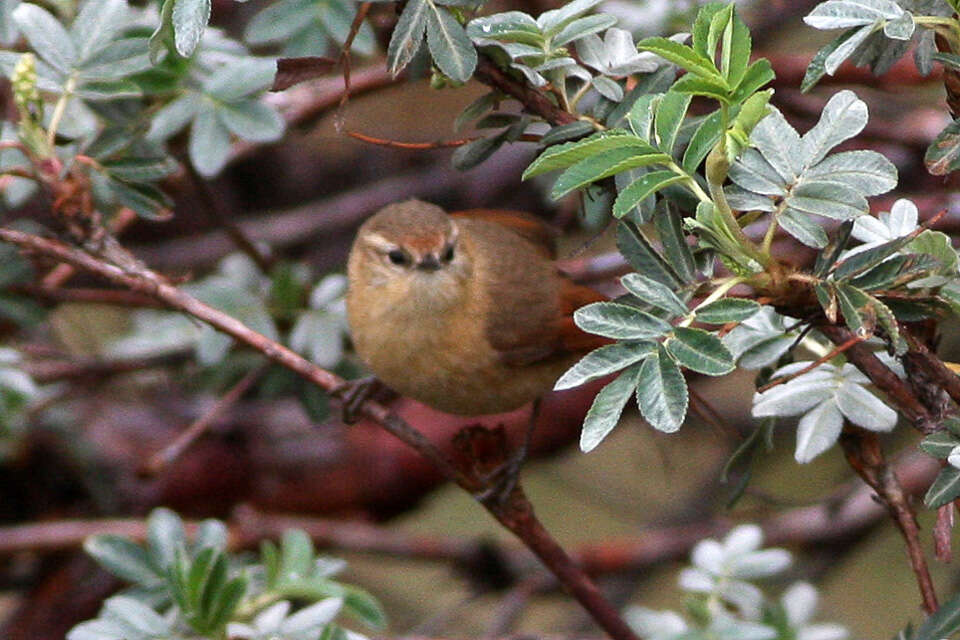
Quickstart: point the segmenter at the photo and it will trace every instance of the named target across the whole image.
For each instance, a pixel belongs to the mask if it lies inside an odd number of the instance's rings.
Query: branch
[[[192,297],[145,268],[134,271],[110,264],[62,243],[19,231],[0,228],[0,239],[28,250],[52,257],[97,275],[113,283],[159,299],[171,308],[185,313],[210,325],[330,393],[335,393],[345,386],[346,381],[333,373],[316,366],[286,347],[252,330],[234,318]],[[495,517],[523,541],[545,565],[553,571],[562,585],[575,597],[601,627],[617,640],[637,640],[636,636],[583,570],[571,560],[535,517],[528,502],[525,506],[516,499],[510,501],[510,508],[502,509],[491,503],[482,503]],[[475,479],[462,471],[419,431],[382,405],[368,400],[360,408],[360,413],[373,420],[426,458],[446,477],[475,495],[478,488]],[[517,486],[512,496],[523,494]]]
[[[904,490],[896,475],[886,464],[877,434],[855,427],[847,427],[842,434],[840,441],[850,465],[867,484],[872,487],[888,510],[906,542],[907,553],[922,596],[924,610],[929,614],[934,613],[939,607],[933,584],[919,537],[919,527]]]
[[[577,117],[554,104],[545,93],[533,88],[509,76],[484,55],[480,53],[474,77],[481,82],[515,98],[524,105],[525,109],[541,117],[553,126],[568,124],[577,121]]]
[[[875,356],[872,347],[860,342],[848,348],[845,353],[848,360],[864,373],[878,389],[884,392],[906,418],[912,422],[917,429],[924,433],[931,433],[939,421],[916,396],[910,386],[899,377]],[[816,328],[838,346],[845,345],[856,336],[846,328],[836,325],[823,324]]]

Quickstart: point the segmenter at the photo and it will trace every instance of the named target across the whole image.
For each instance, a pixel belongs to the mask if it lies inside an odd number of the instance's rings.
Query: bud
[[[12,73],[11,81],[15,102],[22,118],[31,118],[31,107],[38,110],[41,104],[39,92],[37,86],[36,59],[32,53],[24,53],[19,59]]]

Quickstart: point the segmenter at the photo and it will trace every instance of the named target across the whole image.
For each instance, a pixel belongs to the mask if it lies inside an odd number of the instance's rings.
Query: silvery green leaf
[[[552,58],[532,68],[539,72],[543,73],[550,70],[559,69],[576,66],[576,62],[572,57],[564,56],[565,57]]]
[[[735,606],[745,618],[754,619],[759,618],[764,600],[763,592],[756,586],[740,580],[728,580],[719,584],[716,591],[718,596],[725,601]],[[742,640],[746,638],[738,628],[735,635],[727,636],[731,640]]]
[[[806,463],[833,446],[839,437],[843,423],[843,416],[838,408],[835,400],[831,398],[822,402],[806,414],[799,422],[797,432],[797,443],[795,453],[795,459],[800,463]]]
[[[828,55],[824,61],[824,69],[827,74],[833,75],[842,63],[856,51],[878,28],[878,24],[869,24],[860,28],[855,31],[847,38],[838,43],[838,46]]]
[[[103,617],[118,623],[129,632],[140,638],[166,637],[171,634],[170,624],[151,608],[135,599],[130,597],[118,595],[107,599],[103,608]]]
[[[822,226],[813,220],[807,213],[787,206],[779,215],[778,222],[781,228],[803,244],[818,249],[827,246],[828,238]]]
[[[542,32],[548,35],[554,35],[560,31],[567,24],[574,19],[588,12],[603,0],[574,0],[557,9],[544,12],[536,20],[537,24]]]
[[[727,554],[722,544],[713,539],[706,539],[695,545],[690,558],[693,566],[711,575],[719,577],[724,575],[727,558]],[[698,576],[691,576],[687,578],[688,584],[684,585],[684,589],[697,590],[704,588],[712,590],[715,584],[713,580],[706,580]]]
[[[924,498],[925,505],[929,508],[937,508],[953,501],[960,495],[960,469],[953,466],[947,466],[942,469],[931,484]],[[942,637],[940,633],[929,633],[920,637],[931,640]],[[955,621],[947,629],[953,629],[956,625]],[[957,611],[954,607],[954,617]],[[927,620],[932,621],[933,616]],[[921,633],[925,627],[921,627]]]
[[[859,134],[867,124],[868,118],[867,105],[850,90],[844,90],[835,94],[826,104],[816,125],[803,135],[801,148],[799,152],[802,156],[802,167],[809,167],[817,163],[825,157],[828,151],[842,142]]]
[[[788,323],[795,324],[794,320],[778,314],[770,307],[762,307],[760,311],[742,322],[724,337],[724,343],[738,361],[741,366],[748,369],[762,368],[776,362],[794,341],[794,332],[787,332]]]
[[[636,385],[636,395],[641,414],[647,422],[657,430],[667,433],[673,433],[681,427],[685,419],[688,405],[688,391],[686,382],[680,369],[661,344],[656,352],[641,363]]]
[[[804,179],[839,182],[867,196],[877,195],[888,192],[895,187],[898,181],[897,169],[887,158],[876,152],[868,150],[856,150],[833,154],[804,172]]]
[[[544,37],[534,19],[527,14],[519,11],[510,11],[473,19],[467,24],[466,31],[469,37],[481,44],[486,44],[490,41],[515,42],[537,47],[541,53]]]
[[[200,42],[210,17],[211,7],[211,0],[176,0],[172,14],[172,22],[174,33],[174,41],[177,52],[184,57],[191,56]]]
[[[433,60],[444,74],[458,82],[466,82],[472,75],[477,63],[477,52],[463,28],[447,9],[439,7],[428,1],[427,38],[428,46]]]
[[[697,321],[713,324],[725,324],[731,322],[741,322],[749,318],[761,310],[761,306],[753,300],[738,298],[722,298],[696,310]]]
[[[680,175],[670,169],[645,173],[622,188],[618,179],[618,194],[613,206],[612,212],[615,218],[621,218],[640,207],[639,212],[642,219],[646,220],[653,207],[653,199],[649,197],[665,187],[687,180],[686,176]],[[622,176],[629,180],[632,176],[625,176],[629,172],[617,173],[616,179]]]
[[[554,390],[561,390],[575,387],[595,379],[614,373],[647,357],[656,348],[653,342],[625,342],[601,347],[589,353],[573,366],[555,383]]]
[[[608,63],[607,74],[619,77],[640,73],[650,73],[656,70],[660,65],[656,56],[647,52],[638,53],[631,33],[623,29],[612,28],[607,30],[604,39],[604,46]]]
[[[598,70],[602,70],[606,68],[607,64],[607,60],[603,42],[599,36],[595,35],[588,35],[577,43],[577,53],[582,61],[587,65]]]
[[[520,72],[531,85],[538,88],[545,86],[548,82],[543,76],[528,66],[523,64],[517,64],[515,63],[510,65],[510,68],[514,69]]]
[[[817,29],[835,29],[872,24],[879,21],[897,19],[905,12],[901,7],[891,0],[829,0],[820,4],[804,18],[804,22]]]
[[[713,576],[713,572],[700,568],[696,560],[692,560],[695,566],[694,568],[683,568],[678,576],[678,585],[686,591],[705,593],[710,593],[716,588],[716,581]],[[699,544],[712,543],[716,545],[716,540],[708,540]]]
[[[118,623],[111,620],[106,620],[101,618],[97,618],[79,624],[73,627],[66,635],[66,640],[140,640],[139,638],[127,638],[128,632]]]
[[[194,119],[191,128],[188,147],[190,161],[201,175],[209,177],[217,174],[226,164],[230,149],[230,133],[220,119],[216,109],[211,106],[205,106]]]
[[[853,219],[868,212],[869,207],[865,198],[861,193],[841,183],[814,181],[803,181],[794,188],[787,199],[787,206],[792,209],[801,212],[818,215],[839,220],[846,220]]]
[[[851,235],[855,238],[869,245],[878,245],[907,235],[915,231],[918,225],[918,210],[915,204],[907,199],[898,199],[891,208],[890,212],[880,212],[876,218],[868,215],[859,217],[854,223]]]
[[[753,417],[791,416],[803,413],[825,400],[832,398],[841,381],[837,375],[836,368],[828,364],[824,364],[787,382],[754,395],[752,413]],[[810,362],[797,362],[780,369],[774,374],[774,378],[788,376],[810,364]]]
[[[103,81],[122,78],[151,68],[152,64],[149,59],[148,44],[148,38],[128,38],[115,41],[100,49],[86,59],[78,68],[78,76],[86,81],[96,80]]]
[[[338,364],[342,357],[343,351],[342,323],[340,319],[323,310],[310,310],[301,314],[291,330],[289,341],[291,349],[302,354],[315,364],[322,367],[330,368]]]
[[[666,638],[678,636],[688,631],[688,626],[682,616],[675,612],[667,610],[658,611],[639,606],[630,606],[624,613],[624,617],[629,626],[640,636],[644,638]]]
[[[910,12],[904,12],[900,17],[892,20],[888,20],[884,26],[884,33],[887,37],[898,40],[909,41],[913,36],[916,26],[913,16]]]
[[[128,8],[125,0],[87,0],[82,6],[70,28],[70,34],[77,51],[77,60],[84,61],[92,53],[108,44],[113,37],[124,27]]]
[[[790,125],[778,110],[772,108],[770,113],[755,127],[751,136],[751,140],[763,156],[787,184],[795,182],[802,169],[802,159],[799,151],[802,147],[801,139],[794,128]]]
[[[643,140],[649,142],[653,141],[652,128],[656,108],[663,94],[650,94],[638,97],[635,101],[626,116],[627,122],[634,134]]]
[[[276,70],[276,63],[274,59],[248,57],[219,69],[204,82],[204,92],[220,100],[229,102],[264,91],[272,85]]]
[[[13,12],[19,5],[22,0],[8,0],[5,2],[0,2],[0,46],[11,47],[15,44],[18,32],[13,16]]]
[[[244,41],[250,44],[255,45],[287,40],[303,30],[317,19],[317,8],[313,0],[281,0],[267,6],[253,16],[247,24],[244,34]]]
[[[721,612],[714,616],[709,627],[710,638],[718,640],[773,640],[779,637],[779,633],[777,629],[765,624],[738,619],[726,613]],[[740,585],[753,586],[741,582]],[[759,616],[759,610],[757,610],[755,618]],[[749,614],[744,611],[740,611],[745,615]]]
[[[771,548],[749,552],[731,559],[728,563],[730,576],[743,580],[752,580],[778,574],[787,569],[792,563],[792,555],[784,549]]]
[[[77,60],[77,52],[72,40],[67,32],[56,18],[46,10],[35,4],[23,3],[13,11],[13,18],[20,31],[29,43],[33,51],[57,70],[65,74],[69,73]]]
[[[914,58],[917,69],[924,76],[929,75],[933,70],[933,57],[936,52],[935,33],[932,29],[924,29],[921,34],[915,45],[914,52]]]
[[[782,196],[786,194],[787,184],[782,177],[756,149],[748,148],[743,153],[737,162],[732,165],[729,172],[730,179],[737,185],[750,192],[763,195]]]
[[[725,536],[722,542],[723,555],[731,557],[755,551],[761,548],[763,541],[763,531],[757,524],[743,524],[735,527]]]
[[[647,303],[668,312],[672,315],[685,315],[688,311],[686,304],[668,287],[639,273],[625,274],[621,279],[621,283],[627,291]]]
[[[591,82],[594,88],[604,97],[615,102],[620,102],[623,98],[623,89],[616,81],[604,76],[595,76]]]
[[[643,340],[660,337],[672,329],[671,325],[663,320],[631,306],[613,302],[596,302],[577,309],[574,314],[574,319],[578,327],[590,333],[621,340]]]
[[[388,47],[387,54],[388,68],[392,74],[396,75],[405,68],[420,48],[426,29],[428,17],[429,5],[428,0],[410,0],[404,8],[393,31]]]
[[[336,43],[342,46],[346,41],[349,35],[358,5],[350,0],[333,0],[319,3],[319,19],[323,27]],[[363,21],[353,41],[352,50],[364,55],[372,54],[376,47],[375,37],[369,22]]]
[[[284,620],[280,629],[282,635],[294,635],[317,630],[333,621],[341,610],[344,602],[342,598],[327,598],[298,611]]]
[[[725,193],[729,204],[732,209],[739,211],[762,211],[773,212],[776,208],[774,202],[770,197],[761,195],[747,190],[735,185],[730,185],[725,188]]]
[[[124,98],[133,98],[143,95],[139,85],[131,80],[113,80],[115,81],[91,82],[87,82],[78,87],[75,91],[75,95],[89,102],[96,101],[114,100]],[[60,129],[60,133],[66,134],[66,129]]]
[[[584,420],[580,443],[581,451],[588,452],[593,450],[612,430],[618,423],[623,410],[634,391],[639,373],[640,365],[634,365],[619,375],[616,379],[605,386],[596,396]]]
[[[734,369],[735,364],[732,356],[719,338],[712,333],[699,329],[684,327],[676,327],[672,335],[664,344],[668,352],[675,358],[678,363],[689,370],[712,376],[724,375]]]
[[[146,136],[149,141],[162,142],[183,129],[195,116],[203,104],[203,98],[197,93],[189,92],[172,101],[158,111],[153,117],[150,128]]]
[[[836,399],[838,408],[853,423],[873,431],[890,431],[897,423],[897,413],[879,398],[860,385],[849,381],[845,381],[836,389]]]
[[[947,459],[960,445],[956,436],[948,431],[940,431],[932,434],[924,438],[919,445],[922,450],[932,456],[939,459]]]
[[[571,22],[560,31],[551,41],[553,46],[561,46],[588,36],[612,27],[617,21],[616,17],[608,14],[597,14],[580,18]],[[636,55],[636,50],[634,47],[632,53]]]
[[[783,593],[780,599],[789,624],[794,627],[800,627],[805,625],[813,618],[818,605],[819,595],[815,587],[806,582],[801,581],[793,584]]]
[[[86,138],[94,135],[100,126],[100,121],[95,113],[81,100],[69,100],[64,110],[58,132],[67,138]],[[50,124],[48,119],[52,114],[52,110],[48,110],[45,114],[45,124]]]
[[[282,117],[272,108],[257,100],[244,100],[235,102],[224,103],[218,111],[221,121],[233,134],[242,139],[254,142],[269,142],[277,140],[282,136],[285,126]]]

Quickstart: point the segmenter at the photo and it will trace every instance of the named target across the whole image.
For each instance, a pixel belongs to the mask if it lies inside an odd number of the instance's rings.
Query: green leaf
[[[72,40],[67,32],[56,18],[49,12],[35,4],[23,3],[14,10],[13,15],[14,20],[33,51],[57,70],[65,74],[69,74],[77,60],[77,53]]]
[[[960,439],[948,431],[941,431],[932,434],[923,439],[919,446],[925,452],[936,458],[945,460],[950,454],[955,447],[960,446]]]
[[[684,327],[676,327],[672,336],[664,344],[667,350],[677,361],[681,365],[693,371],[712,376],[724,375],[735,368],[734,358],[716,335],[700,329]]]
[[[638,273],[625,274],[621,279],[621,283],[627,291],[646,303],[663,310],[674,316],[686,315],[688,311],[686,304],[668,287],[661,283]]]
[[[189,157],[191,162],[200,174],[206,177],[211,177],[217,174],[226,164],[230,150],[230,134],[220,119],[216,110],[211,107],[207,107],[198,114],[192,124],[189,141]]]
[[[730,104],[729,90],[723,83],[717,80],[704,78],[695,75],[689,74],[680,78],[671,88],[671,92],[686,94],[703,96],[715,99],[724,103]]]
[[[463,28],[448,10],[440,8],[428,1],[429,8],[426,32],[429,49],[434,61],[443,73],[454,80],[463,83],[470,79],[477,64],[477,52]]]
[[[850,285],[841,284],[835,288],[840,310],[848,328],[857,335],[873,334],[873,327],[864,324],[864,313],[870,313],[870,296]]]
[[[656,353],[647,358],[640,366],[639,376],[636,382],[637,400],[641,413],[646,421],[659,431],[670,433],[677,431],[682,425],[686,415],[688,400],[688,394],[686,382],[680,369],[661,344]]]
[[[774,80],[776,75],[772,68],[771,63],[765,57],[757,60],[748,67],[738,85],[732,92],[729,99],[730,103],[734,104],[738,104],[742,103],[763,86]]]
[[[211,7],[211,0],[176,0],[172,13],[172,23],[174,34],[174,41],[177,52],[184,57],[191,57],[201,39],[210,17]]]
[[[630,149],[639,154],[656,153],[656,149],[644,140],[621,129],[616,129],[594,134],[585,139],[553,146],[546,150],[524,171],[522,179],[526,180],[532,177],[558,169],[565,168],[606,151],[617,149]]]
[[[846,247],[852,232],[854,224],[854,220],[848,220],[841,224],[837,231],[831,239],[829,243],[817,256],[813,270],[813,274],[819,278],[824,278],[837,261],[839,257]]]
[[[670,169],[647,173],[633,182],[618,194],[612,210],[614,217],[621,218],[628,214],[641,202],[658,191],[670,185],[686,180],[686,176],[680,175]]]
[[[560,32],[565,26],[578,17],[588,12],[603,0],[572,0],[559,8],[542,13],[537,19],[537,23],[541,31],[547,35],[552,36]]]
[[[828,238],[822,226],[815,222],[805,213],[788,207],[776,218],[782,229],[805,245],[816,248],[824,248],[828,242]]]
[[[960,168],[960,120],[954,120],[941,131],[927,149],[924,159],[927,170],[934,175],[946,175]]]
[[[122,0],[87,0],[81,7],[79,12],[70,27],[70,36],[77,49],[77,59],[83,61],[93,52],[107,45],[126,22],[127,4]],[[143,39],[144,53],[146,53],[146,39]]]
[[[719,110],[704,119],[693,134],[683,155],[682,166],[687,173],[693,174],[719,140],[722,133],[722,114]]]
[[[111,43],[98,51],[77,68],[77,75],[83,82],[115,80],[147,70],[151,67],[148,49],[148,40],[144,38],[126,38]]]
[[[718,83],[722,88],[729,89],[713,62],[708,58],[696,52],[690,47],[663,37],[652,37],[640,41],[637,46],[638,50],[651,52],[685,69],[691,73],[703,79]]]
[[[587,382],[609,375],[638,362],[646,357],[655,350],[656,346],[653,342],[641,341],[643,342],[619,343],[601,347],[589,353],[567,371],[561,377],[554,386],[554,390],[562,390],[579,386]]]
[[[868,150],[856,150],[832,154],[803,173],[805,179],[833,182],[838,182],[867,196],[877,195],[888,192],[896,186],[898,179],[896,166],[879,153]]]
[[[752,316],[761,309],[761,305],[752,300],[741,298],[722,298],[702,307],[696,309],[696,320],[711,324],[724,324],[732,322],[740,322]]]
[[[113,198],[117,204],[130,208],[138,215],[146,219],[157,220],[169,220],[170,213],[169,209],[173,206],[173,202],[163,191],[151,184],[120,181],[122,180],[109,179],[107,183]]]
[[[159,583],[162,579],[161,575],[155,570],[145,549],[124,537],[110,534],[89,536],[84,542],[84,550],[89,555],[99,564],[111,573],[122,579],[136,584],[149,585]]]
[[[711,42],[709,35],[714,18],[719,12],[727,10],[727,5],[721,2],[709,2],[700,7],[695,18],[692,30],[692,46],[695,52],[705,58],[714,59],[716,55],[716,46],[717,42],[715,39]]]
[[[630,169],[659,164],[668,164],[671,160],[670,156],[658,152],[644,153],[632,148],[617,148],[589,157],[572,166],[561,174],[556,181],[551,191],[551,198],[556,200],[573,191],[588,184]]]
[[[555,36],[551,39],[551,43],[554,47],[558,47],[580,39],[591,34],[597,33],[617,24],[617,17],[607,14],[597,14],[580,18],[568,24]]]
[[[239,138],[253,142],[271,142],[279,139],[283,134],[285,125],[281,116],[272,108],[257,100],[244,100],[223,104],[218,111],[219,117],[228,130]]]
[[[911,638],[911,640],[941,640],[954,635],[960,627],[960,593],[941,605],[940,608],[928,617]],[[960,473],[954,474],[956,481],[960,487]],[[940,475],[944,473],[945,469]]]
[[[291,576],[309,576],[313,569],[315,554],[312,542],[304,531],[297,529],[292,529],[284,532],[281,545],[281,560],[279,573],[281,578]]]
[[[595,126],[589,122],[578,120],[578,121],[554,127],[545,133],[540,140],[540,144],[545,147],[565,142],[571,140],[579,139],[595,132]]]
[[[474,19],[469,22],[466,29],[467,34],[470,38],[482,42],[491,40],[503,42],[516,42],[540,48],[544,42],[544,37],[535,20],[527,14],[519,11],[509,11]]]
[[[673,288],[680,286],[682,282],[665,260],[654,248],[635,225],[625,222],[619,222],[617,229],[617,246],[620,252],[634,269],[646,276]]]
[[[204,83],[203,89],[205,93],[215,98],[215,102],[232,102],[251,95],[264,91],[272,85],[276,71],[276,63],[274,59],[249,57],[234,62],[209,77]]]
[[[682,94],[675,92],[668,92],[660,100],[657,106],[655,118],[655,129],[658,148],[665,153],[672,155],[678,132],[682,124],[691,100],[691,96],[687,94]]]
[[[945,466],[938,474],[929,488],[924,498],[924,504],[929,508],[934,509],[947,504],[960,497],[960,469],[950,466]],[[948,636],[939,634],[928,636],[920,636],[918,631],[918,637],[940,638]],[[956,629],[957,620],[953,620],[951,632]],[[960,619],[960,615],[956,611],[952,614]],[[924,631],[925,624],[920,631]]]
[[[794,188],[787,199],[787,206],[798,211],[822,216],[838,220],[847,220],[855,218],[868,212],[869,208],[867,201],[861,193],[845,185],[839,183],[814,181],[803,181]]]
[[[147,544],[152,565],[159,571],[163,571],[173,564],[179,550],[186,549],[186,538],[183,523],[179,516],[174,512],[165,508],[156,508],[150,514],[147,524]]]
[[[747,26],[740,18],[734,4],[730,4],[732,15],[731,21],[726,30],[724,46],[721,62],[721,71],[730,86],[736,88],[742,81],[748,68],[752,45],[751,35]]]
[[[172,158],[164,156],[153,158],[127,158],[102,162],[102,165],[110,175],[121,180],[144,181],[155,181],[166,177],[176,172],[178,168],[178,164]]]
[[[657,338],[669,332],[672,327],[663,320],[634,307],[614,302],[596,302],[577,309],[574,314],[574,319],[577,326],[590,333],[620,340],[643,340]]]
[[[247,589],[247,580],[245,576],[237,576],[215,591],[215,596],[207,610],[206,627],[212,630],[222,629],[231,619]]]
[[[161,142],[176,134],[193,119],[203,104],[203,98],[199,93],[189,92],[170,102],[160,109],[153,117],[150,128],[146,136],[149,141],[156,142]]]
[[[501,147],[506,141],[504,133],[477,139],[457,148],[453,154],[451,161],[453,166],[460,171],[465,171],[478,165],[487,159]]]
[[[642,365],[634,365],[622,373],[613,381],[608,384],[598,393],[585,417],[580,442],[581,451],[587,452],[592,451],[609,434],[619,421],[625,406],[633,393],[636,386]],[[656,355],[652,355],[652,359],[656,360]]]
[[[911,242],[910,236],[904,236],[855,254],[841,261],[833,273],[835,279],[839,281],[844,280],[873,268]]]
[[[428,0],[410,0],[404,8],[393,31],[388,47],[387,54],[388,69],[392,74],[396,75],[406,67],[420,48],[427,25],[429,6]]]
[[[659,208],[654,217],[654,222],[663,250],[666,262],[682,283],[691,283],[696,280],[698,270],[696,266],[692,252],[687,242],[682,226],[682,217],[678,208],[666,200]]]
[[[818,50],[808,65],[805,75],[801,83],[801,91],[806,93],[818,83],[826,73],[825,62],[830,55],[847,40],[851,38],[860,28],[852,28]]]

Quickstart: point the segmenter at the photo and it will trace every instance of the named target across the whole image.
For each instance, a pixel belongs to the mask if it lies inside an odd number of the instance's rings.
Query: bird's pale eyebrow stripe
[[[383,252],[387,252],[400,248],[395,243],[391,242],[379,234],[372,233],[365,236],[365,241],[366,243]]]

